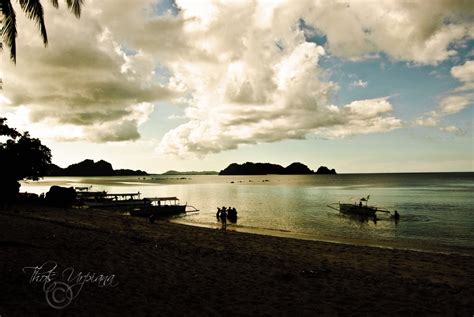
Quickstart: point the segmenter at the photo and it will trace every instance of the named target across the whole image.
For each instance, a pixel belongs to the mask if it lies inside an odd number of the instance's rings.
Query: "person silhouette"
[[[222,210],[221,211],[220,216],[222,224],[222,229],[224,230],[226,229],[227,221],[227,212],[225,208]]]
[[[399,224],[398,223],[400,219],[400,215],[396,209],[394,212],[394,213],[393,217],[395,221],[395,224]]]

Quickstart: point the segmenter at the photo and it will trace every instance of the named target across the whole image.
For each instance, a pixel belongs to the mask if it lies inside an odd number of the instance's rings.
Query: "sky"
[[[395,1],[239,0],[229,1],[195,0],[86,0],[80,20],[68,12],[64,1],[57,10],[47,1],[43,1],[49,44],[44,48],[35,24],[27,19],[17,6],[17,64],[11,63],[7,49],[0,54],[0,75],[4,83],[0,95],[0,116],[8,118],[8,124],[41,139],[52,151],[54,163],[63,167],[87,159],[104,159],[117,168],[141,169],[159,174],[168,170],[220,170],[233,162],[269,162],[284,165],[299,161],[314,169],[323,164],[342,173],[474,171],[473,107],[474,103],[474,2],[458,0],[440,1]]]

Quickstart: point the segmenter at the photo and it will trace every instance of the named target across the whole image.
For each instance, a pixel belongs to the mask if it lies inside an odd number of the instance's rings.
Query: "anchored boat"
[[[352,204],[346,203],[337,203],[339,208],[334,207],[335,204],[329,205],[327,206],[333,209],[338,210],[342,213],[347,214],[356,215],[366,217],[375,217],[377,212],[391,213],[387,209],[374,206],[369,206],[368,203],[370,196],[369,194],[368,196],[360,199],[358,204],[356,203]]]
[[[143,198],[143,205],[136,208],[130,211],[130,215],[142,217],[159,216],[177,215],[182,213],[200,211],[193,206],[185,204],[181,204],[177,197],[156,197],[152,198]],[[188,208],[192,208],[192,210],[185,210]]]

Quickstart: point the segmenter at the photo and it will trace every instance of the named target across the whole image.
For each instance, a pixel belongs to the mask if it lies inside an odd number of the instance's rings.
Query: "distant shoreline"
[[[145,175],[99,175],[83,176],[79,175],[75,176],[71,175],[47,175],[43,177],[47,177],[98,177],[144,177],[144,178],[152,176],[216,176],[224,176],[228,177],[233,176],[269,176],[273,175],[280,176],[325,176],[325,174],[260,174],[256,175],[252,174],[232,175],[205,174],[199,174],[199,171],[194,174],[187,174],[183,173],[177,174],[153,173],[149,173]],[[399,175],[408,174],[467,174],[471,173],[474,174],[474,171],[462,171],[448,172],[442,171],[444,172],[362,172],[358,173],[354,172],[346,173],[339,173],[336,175],[380,175],[395,174]]]

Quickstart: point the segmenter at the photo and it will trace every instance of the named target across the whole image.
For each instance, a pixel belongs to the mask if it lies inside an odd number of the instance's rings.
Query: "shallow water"
[[[174,221],[203,226],[219,227],[215,214],[218,206],[232,206],[238,209],[238,224],[231,224],[228,229],[311,239],[316,239],[367,245],[386,246],[448,252],[474,253],[474,173],[415,173],[411,174],[357,174],[323,175],[207,176],[170,176],[154,175],[143,177],[48,177],[38,182],[23,183],[21,190],[38,193],[46,192],[51,185],[76,186],[92,185],[94,190],[105,190],[111,193],[140,192],[143,197],[175,196],[199,209],[200,213],[190,213]],[[355,202],[370,194],[369,204],[397,211],[402,215],[398,224],[387,214],[380,214],[377,221],[346,217],[327,205],[339,202]]]

